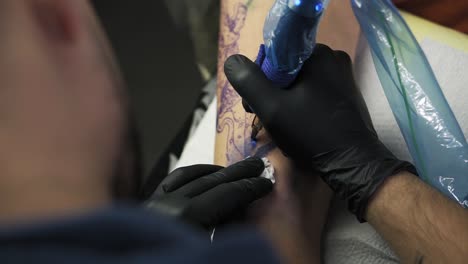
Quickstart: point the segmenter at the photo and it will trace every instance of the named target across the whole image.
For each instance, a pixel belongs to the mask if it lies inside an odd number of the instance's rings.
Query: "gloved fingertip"
[[[336,56],[340,58],[346,65],[350,65],[352,64],[352,60],[350,56],[347,52],[340,50],[336,50],[338,51],[335,51]]]
[[[253,63],[252,61],[243,55],[239,54],[235,54],[235,55],[230,56],[226,61],[224,65],[225,71],[226,72],[230,72],[233,70],[238,70],[240,66],[241,67],[247,63]]]
[[[240,163],[247,164],[252,167],[254,167],[260,171],[262,172],[265,168],[265,164],[264,164],[263,160],[257,157],[249,157]]]
[[[252,178],[251,181],[254,186],[255,195],[257,199],[258,199],[272,192],[274,185],[272,181],[268,179],[259,177],[260,178]]]
[[[314,53],[313,51],[314,54],[325,53],[325,52],[328,53],[332,54],[333,53],[333,49],[329,47],[330,46],[323,44],[320,43],[316,44],[316,45],[314,49]]]
[[[265,106],[274,105],[273,102],[280,98],[279,89],[276,89],[262,71],[260,67],[248,58],[242,55],[232,55],[225,63],[225,73],[228,80],[234,89],[260,116],[263,111],[266,111]]]
[[[235,89],[241,89],[245,86],[252,75],[253,70],[257,69],[259,67],[248,58],[242,55],[233,55],[226,60],[224,67],[225,72],[226,76],[231,83]]]

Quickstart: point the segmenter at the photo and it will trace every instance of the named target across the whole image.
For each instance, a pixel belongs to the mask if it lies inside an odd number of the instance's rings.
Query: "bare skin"
[[[397,253],[403,263],[465,263],[468,258],[468,211],[453,201],[447,198],[431,187],[424,183],[415,176],[408,173],[403,173],[389,179],[381,189],[370,204],[368,208],[367,218],[369,222],[390,244]]]

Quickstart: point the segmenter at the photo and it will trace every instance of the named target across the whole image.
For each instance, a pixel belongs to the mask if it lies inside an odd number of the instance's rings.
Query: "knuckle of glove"
[[[259,185],[262,184],[265,179],[261,178],[253,178],[249,179],[246,179],[233,183],[238,192],[244,195],[250,200],[251,200],[258,196],[260,191],[259,190]]]
[[[219,171],[217,172],[216,172],[198,179],[198,183],[199,183],[204,186],[215,185],[217,185],[223,182],[223,179],[227,177],[225,172],[223,171]]]
[[[257,113],[263,125],[267,127],[267,129],[270,133],[275,130],[284,126],[284,122],[286,121],[282,116],[282,110],[280,106],[282,104],[275,102],[265,102],[262,113]]]
[[[338,50],[339,51],[335,51],[336,56],[340,59],[339,60],[347,64],[351,64],[351,60],[352,61],[350,56],[349,55],[349,54],[344,51]]]

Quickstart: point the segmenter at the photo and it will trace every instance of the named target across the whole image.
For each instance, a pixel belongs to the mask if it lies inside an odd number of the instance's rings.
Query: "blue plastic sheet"
[[[407,144],[421,178],[425,181],[456,201],[466,208],[468,207],[468,145],[465,137],[439,85],[423,51],[408,26],[390,0],[351,0],[354,12],[368,41],[379,77],[395,117]]]

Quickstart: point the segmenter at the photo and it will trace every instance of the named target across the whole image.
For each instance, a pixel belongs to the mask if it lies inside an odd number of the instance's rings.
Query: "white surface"
[[[192,165],[197,164],[213,164],[214,160],[215,141],[216,133],[216,116],[217,102],[216,97],[209,107],[204,117],[200,123],[197,129],[187,143],[183,152],[176,166],[178,168]]]
[[[344,203],[338,202],[333,207],[325,242],[325,263],[398,263],[398,260],[388,246],[369,224],[359,224],[355,217],[348,212]],[[468,76],[468,54],[432,40],[425,39],[421,45],[426,53],[437,78],[466,136],[468,132]],[[405,143],[391,111],[376,73],[369,49],[366,45],[361,47],[356,63],[356,79],[362,88],[377,131],[383,142],[398,156],[403,159],[411,159]],[[187,145],[178,166],[184,166],[199,163],[211,163],[213,159],[216,117],[216,101],[215,99],[208,112],[194,136]]]
[[[466,137],[468,134],[468,76],[467,72],[468,64],[468,54],[462,51],[455,49],[433,40],[425,39],[420,43],[427,56],[442,89],[456,117],[459,122]],[[372,59],[371,54],[366,45],[362,52],[358,53],[356,64],[356,80],[360,85],[367,103],[373,121],[380,138],[393,153],[401,159],[411,161],[412,160],[405,142],[390,107],[378,78]]]
[[[267,157],[262,158],[262,159],[265,165],[265,169],[261,176],[259,176],[268,179],[274,184],[276,181],[275,174],[275,170],[272,164]]]

